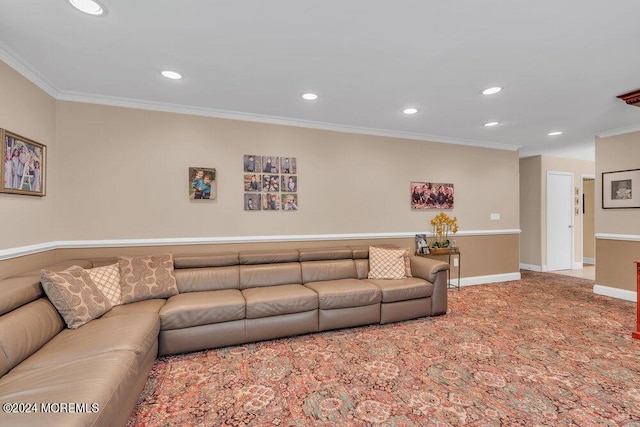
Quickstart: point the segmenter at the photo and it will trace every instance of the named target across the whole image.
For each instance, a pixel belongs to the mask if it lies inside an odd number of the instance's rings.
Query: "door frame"
[[[545,236],[546,240],[545,245],[545,260],[543,268],[543,271],[556,271],[549,269],[549,247],[550,243],[549,234],[549,218],[550,214],[549,205],[549,196],[548,192],[549,180],[549,175],[558,175],[569,176],[571,179],[571,205],[570,220],[571,222],[570,227],[572,230],[570,245],[570,262],[569,269],[574,269],[575,265],[575,216],[573,210],[575,206],[574,200],[575,196],[574,190],[575,188],[575,180],[574,173],[570,172],[548,170],[546,174],[545,191]]]

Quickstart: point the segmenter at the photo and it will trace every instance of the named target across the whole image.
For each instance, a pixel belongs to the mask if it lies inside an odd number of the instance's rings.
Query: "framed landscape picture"
[[[9,193],[36,196],[45,196],[46,172],[46,146],[6,130],[0,129],[0,134],[2,141],[2,156],[4,160],[4,164],[1,174],[0,192]]]
[[[602,172],[602,205],[603,209],[640,208],[640,169],[635,169],[631,170],[627,170],[607,172]]]

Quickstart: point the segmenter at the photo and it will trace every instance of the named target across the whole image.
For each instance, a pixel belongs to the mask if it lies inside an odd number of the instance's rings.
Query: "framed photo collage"
[[[288,157],[248,154],[243,156],[244,178],[244,211],[275,211],[279,210],[288,211],[298,211],[298,188],[297,161],[295,157]]]

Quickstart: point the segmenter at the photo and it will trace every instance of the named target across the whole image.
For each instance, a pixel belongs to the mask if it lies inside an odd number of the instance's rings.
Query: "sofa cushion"
[[[302,277],[303,283],[318,281],[325,281],[352,278],[357,278],[357,273],[354,261],[353,259],[344,259],[340,260],[310,261],[301,262]]]
[[[264,250],[242,251],[238,252],[239,259],[239,263],[244,265],[253,264],[259,264],[282,263],[295,262],[299,261],[299,252],[295,249],[277,249],[273,250]]]
[[[119,351],[131,351],[143,358],[157,342],[160,325],[159,317],[155,314],[138,314],[129,316],[118,316],[94,320],[74,330],[66,329],[59,333],[38,351],[15,368],[14,371],[20,371],[38,369],[50,366],[56,366],[104,353]]]
[[[160,311],[161,329],[166,330],[178,329],[243,319],[245,315],[245,301],[240,290],[226,290],[206,291],[180,294],[169,298]]]
[[[301,285],[295,284],[253,288],[241,290],[246,302],[246,318],[249,319],[310,311],[318,308],[318,295],[313,291]]]
[[[244,265],[240,266],[240,289],[244,289],[265,286],[269,286],[291,284],[298,284],[302,283],[302,277],[300,264],[296,262],[290,263],[265,264],[253,265]]]
[[[174,259],[174,268],[177,269],[193,268],[214,267],[237,265],[239,261],[238,254],[237,252],[219,252],[213,254],[201,255],[176,256]]]
[[[140,370],[135,353],[128,351],[114,351],[82,359],[78,359],[59,365],[48,366],[44,368],[11,372],[0,379],[0,401],[4,403],[21,402],[52,404],[54,409],[47,412],[41,411],[36,413],[18,414],[0,412],[0,425],[7,426],[113,426],[123,411],[131,411],[140,392],[139,382]],[[54,411],[58,403],[98,404],[81,411]]]
[[[144,313],[153,314],[157,317],[160,310],[165,304],[166,300],[162,299],[151,299],[128,304],[121,305],[114,307],[108,312],[101,317],[102,319],[116,316],[133,315]]]
[[[199,268],[187,268],[175,270],[175,275],[178,288],[180,293],[191,292],[214,290],[235,289],[239,289],[239,266],[234,266],[209,267]]]
[[[327,248],[315,248],[299,249],[299,261],[333,260],[342,259],[353,259],[353,250],[348,247],[329,247]]]
[[[414,277],[397,280],[377,280],[369,279],[369,281],[375,285],[381,290],[383,303],[394,302],[429,297],[433,291],[433,285],[422,279]]]
[[[93,268],[86,270],[94,283],[112,304],[112,306],[116,306],[122,304],[119,267],[118,263]]]
[[[307,283],[303,285],[315,291],[318,295],[320,309],[332,309],[365,306],[381,302],[381,291],[373,284],[366,280],[350,279],[343,279],[341,280],[322,281]]]
[[[369,268],[368,279],[402,279],[406,277],[405,262],[406,249],[396,249],[380,248],[372,246],[369,250]]]
[[[48,299],[42,298],[18,308],[0,317],[0,376],[4,374],[37,351],[60,332],[64,327],[64,323],[59,314]]]
[[[43,270],[41,274],[41,283],[49,299],[63,318],[70,329],[74,329],[102,315],[112,308],[112,304],[96,286],[91,279],[88,273],[80,267],[74,266],[60,272],[55,272],[48,270]]]
[[[121,281],[122,295],[122,299],[123,303],[129,303],[148,299],[161,298],[166,298],[178,294],[178,290],[174,274],[173,259],[173,254],[158,254],[152,255],[133,257],[118,257]]]
[[[40,282],[39,276],[9,278],[0,281],[0,315],[7,313],[25,304],[38,299],[44,294]]]

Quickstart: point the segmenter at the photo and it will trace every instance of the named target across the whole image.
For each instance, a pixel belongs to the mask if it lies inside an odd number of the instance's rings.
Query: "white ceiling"
[[[101,0],[109,14],[100,18],[79,13],[65,0],[0,0],[0,58],[58,99],[102,103],[314,127],[521,150],[520,157],[545,154],[594,160],[594,135],[640,129],[640,108],[629,106],[614,96],[640,88],[640,0],[459,0],[455,1],[415,0]],[[185,76],[181,81],[169,81],[158,74],[163,69],[176,70]],[[497,85],[505,89],[493,97],[480,95],[482,89]],[[311,91],[320,95],[317,101],[303,101],[299,95]],[[402,108],[415,105],[420,111],[411,117],[401,114]],[[482,124],[496,120],[501,124],[489,129]],[[546,133],[562,129],[563,135],[551,137]]]

